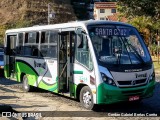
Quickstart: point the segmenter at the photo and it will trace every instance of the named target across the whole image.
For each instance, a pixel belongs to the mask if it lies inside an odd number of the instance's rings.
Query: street
[[[52,117],[56,117],[57,119],[60,117],[66,117],[67,119],[76,117],[78,119],[86,118],[91,117],[90,119],[92,120],[97,119],[109,119],[119,119],[119,120],[123,119],[123,115],[127,120],[130,115],[132,116],[136,114],[138,115],[136,116],[141,116],[145,115],[146,117],[146,113],[148,113],[147,117],[148,116],[150,115],[149,119],[155,119],[156,113],[157,115],[160,111],[160,95],[159,97],[160,89],[160,83],[157,81],[154,94],[153,97],[143,100],[139,103],[121,103],[109,105],[102,105],[98,107],[96,111],[89,111],[83,108],[78,101],[75,100],[61,95],[54,94],[45,90],[35,89],[34,92],[26,93],[21,90],[21,84],[15,81],[6,79],[4,78],[0,78],[0,105],[8,105],[12,107],[12,109],[18,112],[41,112],[40,118],[37,119],[42,119],[46,116],[49,120],[51,116]],[[36,119],[33,116],[32,119]],[[140,118],[143,119],[144,117]]]

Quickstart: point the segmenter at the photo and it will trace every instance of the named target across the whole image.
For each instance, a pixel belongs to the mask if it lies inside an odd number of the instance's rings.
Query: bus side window
[[[76,55],[75,53],[76,59],[77,61],[85,66],[90,70],[94,69],[93,68],[93,66],[91,58],[90,51],[88,45],[88,41],[86,35],[82,34],[82,36],[77,35],[77,42]]]
[[[25,46],[22,48],[24,48],[23,51],[24,49],[24,54],[25,56],[29,56],[38,57],[38,52],[39,38],[39,32],[28,32],[30,33],[25,33]]]
[[[23,50],[22,52],[23,48],[23,33],[19,33],[18,36],[18,41],[16,49],[16,54],[19,55],[23,55]]]
[[[41,57],[44,57],[57,58],[57,46],[58,36],[58,32],[54,31],[44,31],[46,32],[42,32],[41,35],[41,40],[40,49],[40,53]]]

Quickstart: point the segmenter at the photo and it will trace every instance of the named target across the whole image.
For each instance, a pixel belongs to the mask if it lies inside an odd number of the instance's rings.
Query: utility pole
[[[50,24],[50,3],[48,3],[48,24]]]
[[[54,10],[51,10],[51,5],[52,4],[48,3],[48,24],[50,24],[50,19],[54,19],[55,18],[55,14]]]

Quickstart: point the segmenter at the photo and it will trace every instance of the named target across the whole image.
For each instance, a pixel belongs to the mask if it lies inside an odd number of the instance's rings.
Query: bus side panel
[[[57,79],[58,81],[57,76],[57,61],[53,59],[40,59],[39,62],[40,64],[41,62],[42,66],[43,67],[39,68],[39,75],[38,80],[37,80],[39,84],[37,85],[38,87],[49,91],[56,92],[56,93],[58,92],[57,89],[58,88],[57,85],[58,87]]]
[[[38,74],[33,67],[29,64],[27,62],[18,60],[16,63],[17,78],[17,81],[20,82],[21,82],[21,75],[22,73],[27,75],[27,77],[29,81],[29,85],[32,85],[33,86],[36,81],[38,77]]]
[[[9,56],[8,55],[4,55],[4,74],[5,78],[11,77],[9,75],[9,61],[8,63],[9,58],[8,60]]]
[[[45,63],[44,61],[34,60],[31,58],[27,58],[25,58],[29,60],[24,61],[26,60],[17,60],[16,64],[17,78],[17,79],[20,83],[21,79],[20,81],[21,75],[22,73],[26,74],[29,81],[29,85],[41,88],[47,90],[54,92],[57,92],[57,77],[55,77],[55,80],[51,79],[54,77],[48,75],[54,74],[54,76],[57,76],[57,74],[52,73],[52,70],[51,70],[54,66],[56,69],[56,66],[54,64],[50,66],[47,61],[49,60],[45,60]]]
[[[73,70],[74,76],[74,83],[75,83],[74,87],[77,91],[77,87],[79,84],[83,84],[89,86],[92,92],[93,98],[94,103],[96,104],[96,82],[94,69],[90,71],[87,69],[82,65],[75,63],[74,66],[74,72]]]

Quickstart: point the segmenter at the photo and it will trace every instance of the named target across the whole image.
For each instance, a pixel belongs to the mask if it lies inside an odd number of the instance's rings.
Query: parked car
[[[4,67],[4,53],[0,53],[0,69],[3,69]]]
[[[2,48],[0,48],[0,77],[3,77],[4,75],[4,49]]]

